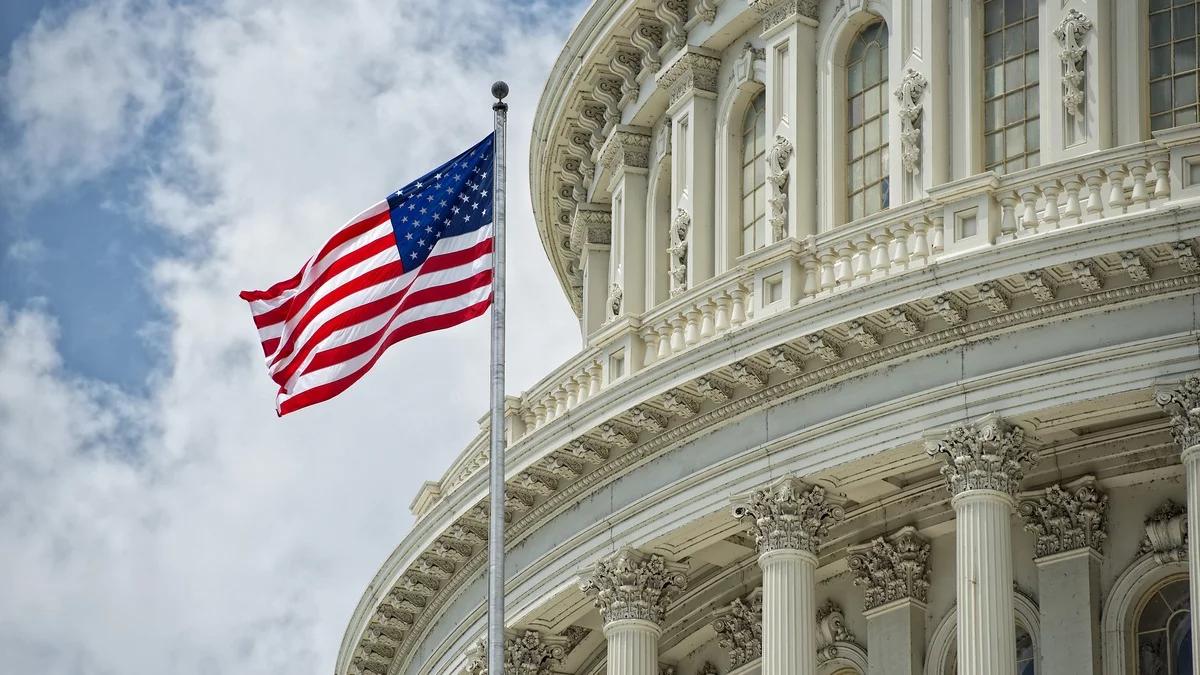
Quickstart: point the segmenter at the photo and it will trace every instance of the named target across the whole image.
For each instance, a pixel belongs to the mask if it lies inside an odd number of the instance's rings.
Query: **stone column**
[[[994,414],[974,423],[952,427],[944,439],[929,442],[927,452],[946,461],[942,473],[948,484],[957,521],[956,582],[958,616],[957,639],[958,667],[960,672],[974,674],[1015,672],[1015,643],[1012,548],[1010,522],[1025,469],[1037,462],[1037,455],[1025,442],[1023,431]]]
[[[710,278],[714,272],[715,248],[715,140],[717,75],[720,65],[719,55],[709,50],[688,46],[680,50],[658,79],[658,86],[669,94],[667,113],[671,120],[672,166],[672,214],[670,244],[671,295],[676,295]]]
[[[1157,404],[1171,417],[1173,438],[1181,450],[1187,485],[1187,498],[1186,513],[1191,514],[1200,513],[1200,377],[1190,377],[1177,388],[1157,392],[1155,398]],[[1200,518],[1194,517],[1187,518],[1187,550],[1191,607],[1198,607],[1200,602]],[[1193,654],[1200,653],[1200,612],[1193,612],[1191,617],[1192,625]]]
[[[686,566],[667,562],[660,556],[646,554],[631,548],[623,548],[613,556],[597,563],[580,584],[581,591],[591,596],[601,613],[607,645],[607,674],[612,675],[658,675],[658,643],[667,606],[687,587]]]
[[[580,264],[583,276],[582,310],[581,315],[582,333],[585,339],[602,325],[607,314],[606,307],[609,290],[608,278],[611,237],[611,214],[607,205],[582,203],[577,206],[572,218],[570,237],[571,248],[580,252]]]
[[[748,531],[754,535],[759,554],[759,563],[763,571],[763,603],[762,624],[763,646],[762,675],[815,675],[817,666],[815,580],[819,548],[831,525],[844,518],[844,508],[827,502],[824,488],[808,486],[796,479],[788,478],[767,489],[754,492],[733,508],[734,517],[749,522]]]
[[[602,179],[607,179],[607,187],[612,196],[612,219],[614,248],[610,267],[608,315],[612,317],[637,315],[645,311],[647,292],[646,222],[647,218],[647,183],[650,142],[649,130],[641,127],[617,126],[612,132],[601,150]],[[613,302],[614,289],[618,298]]]
[[[1092,675],[1100,675],[1102,653],[1100,625],[1102,602],[1099,573],[1102,560],[1102,546],[1107,534],[1107,496],[1096,489],[1094,476],[1086,476],[1063,487],[1057,484],[1026,495],[1018,507],[1026,530],[1036,534],[1036,556],[1042,633],[1039,640],[1041,662],[1038,667],[1049,673],[1068,672]]]
[[[890,535],[850,549],[848,559],[849,568],[856,574],[855,583],[865,587],[865,617],[867,621],[868,675],[918,675],[923,672],[925,645],[925,614],[929,583],[929,566],[930,544],[910,525]]]

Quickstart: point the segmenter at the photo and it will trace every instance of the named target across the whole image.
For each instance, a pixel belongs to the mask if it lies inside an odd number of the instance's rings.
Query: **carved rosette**
[[[584,593],[593,597],[605,623],[632,619],[648,621],[661,625],[668,606],[687,586],[686,565],[666,562],[661,556],[646,554],[631,548],[623,548],[610,558],[598,562],[579,587]]]
[[[927,602],[928,590],[930,585],[928,560],[931,548],[929,542],[919,535],[915,528],[908,526],[885,538],[880,537],[863,546],[852,548],[847,559],[849,568],[855,575],[855,584],[865,587],[865,609],[870,610],[900,599],[911,599],[922,603]]]
[[[554,671],[566,654],[565,646],[567,639],[559,636],[543,637],[536,631],[528,630],[521,634],[509,637],[504,644],[504,675],[553,675]],[[462,675],[487,675],[486,639],[481,639],[468,653],[467,663],[462,671]]]
[[[1086,49],[1083,43],[1083,36],[1094,27],[1091,19],[1077,10],[1073,8],[1066,13],[1053,34],[1059,42],[1061,48],[1060,59],[1064,65],[1063,82],[1063,104],[1069,115],[1076,116],[1080,114],[1080,107],[1085,97],[1082,87],[1084,77]]]
[[[1108,496],[1096,489],[1094,478],[1088,477],[1082,481],[1065,489],[1057,484],[1047,487],[1042,495],[1021,501],[1018,511],[1024,522],[1024,528],[1036,536],[1035,556],[1042,557],[1078,549],[1090,549],[1100,553],[1107,536],[1107,514]]]
[[[927,79],[919,72],[910,68],[905,71],[900,86],[894,93],[899,102],[899,116],[902,124],[901,135],[901,158],[905,170],[915,175],[919,173],[920,152],[921,119],[923,107],[922,102],[923,94],[927,86]]]
[[[1032,467],[1038,460],[1038,453],[1026,443],[1023,430],[993,414],[976,423],[957,425],[951,428],[944,439],[927,442],[926,451],[932,457],[941,459],[946,463],[941,470],[951,494],[956,496],[970,490],[996,490],[1016,498],[1026,469]]]
[[[1173,436],[1182,451],[1200,447],[1200,377],[1190,377],[1177,388],[1156,392],[1155,402],[1171,419]]]
[[[727,650],[729,655],[731,668],[737,668],[760,657],[762,652],[762,590],[760,587],[744,599],[736,599],[728,605],[714,612],[713,629],[717,633],[719,646]]]
[[[837,657],[838,653],[836,642],[853,642],[855,638],[846,628],[844,613],[841,607],[831,599],[817,612],[817,631],[816,642],[818,663],[823,663]]]
[[[787,229],[787,187],[790,176],[788,168],[789,161],[793,151],[793,144],[782,136],[777,136],[771,147],[767,150],[766,157],[769,171],[766,180],[773,186],[772,195],[769,200],[771,212],[769,220],[772,230],[772,241],[779,241],[785,238]]]
[[[762,17],[762,32],[766,32],[790,19],[801,17],[815,22],[818,18],[818,0],[750,0],[750,5]]]
[[[1187,560],[1188,533],[1187,520],[1188,516],[1184,507],[1169,499],[1145,520],[1145,536],[1140,547],[1143,553],[1153,553],[1159,563],[1179,562]]]
[[[688,242],[691,224],[691,216],[685,209],[678,209],[675,217],[671,224],[670,243],[668,248],[670,268],[670,295],[673,297],[686,291],[688,286],[687,272],[688,264]]]
[[[779,550],[798,550],[817,555],[821,544],[831,526],[844,518],[845,512],[842,506],[827,502],[825,490],[819,486],[809,487],[798,479],[789,478],[769,488],[751,493],[746,502],[733,506],[733,517],[748,521],[748,532],[754,535],[759,554]]]

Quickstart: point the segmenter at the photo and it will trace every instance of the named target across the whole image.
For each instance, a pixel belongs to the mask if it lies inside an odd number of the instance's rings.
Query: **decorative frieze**
[[[718,645],[728,651],[731,668],[735,669],[760,657],[762,653],[762,590],[760,587],[744,599],[739,598],[714,612],[712,626],[718,637]]]
[[[791,19],[801,17],[815,22],[818,18],[818,0],[750,0],[750,6],[762,17],[762,31],[765,33]]]
[[[645,553],[628,547],[620,549],[613,557],[599,561],[580,584],[581,591],[592,597],[605,623],[631,619],[649,621],[661,625],[668,606],[687,586],[686,565],[668,562],[660,556]]]
[[[928,590],[930,585],[928,561],[931,549],[928,541],[921,537],[914,527],[907,526],[887,537],[879,537],[867,544],[850,549],[847,560],[849,568],[855,575],[855,584],[865,587],[865,609],[869,610],[897,600],[910,599],[923,603],[927,602]]]
[[[1177,388],[1157,391],[1155,395],[1155,403],[1171,418],[1172,434],[1176,443],[1183,452],[1191,448],[1200,447],[1200,377],[1189,377]]]
[[[956,496],[968,490],[996,490],[1016,498],[1026,469],[1036,464],[1039,454],[1026,442],[1024,431],[996,415],[990,415],[974,423],[966,423],[951,427],[943,439],[926,443],[926,451],[932,457],[942,459],[945,463],[941,470],[951,494]]]
[[[958,325],[965,322],[966,318],[966,310],[962,303],[952,295],[947,293],[936,296],[932,301],[935,311],[951,326]]]
[[[803,372],[804,368],[803,359],[790,348],[784,345],[780,345],[768,350],[767,355],[770,362],[770,367],[789,375],[794,375]]]
[[[989,281],[977,285],[976,288],[979,294],[980,300],[993,314],[999,314],[1009,311],[1011,304],[1010,298],[1007,293],[998,283]]]
[[[776,137],[775,141],[766,153],[768,172],[766,179],[772,186],[772,196],[768,199],[771,213],[768,219],[772,229],[772,241],[779,241],[786,237],[787,231],[787,186],[789,179],[788,165],[793,151],[793,145],[788,139],[781,135]]]
[[[768,381],[768,376],[765,370],[748,361],[741,361],[733,363],[729,367],[729,371],[731,375],[736,381],[752,390],[756,390],[765,387]]]
[[[1038,558],[1078,549],[1090,549],[1100,553],[1107,536],[1107,513],[1108,497],[1096,488],[1094,477],[1088,476],[1064,488],[1058,484],[1051,485],[1039,494],[1021,501],[1017,510],[1024,523],[1024,529],[1036,536],[1035,553]]]
[[[717,403],[723,403],[729,401],[733,393],[733,388],[721,380],[708,376],[703,376],[696,380],[697,389],[701,396]]]
[[[888,315],[892,326],[898,330],[903,334],[910,337],[915,336],[922,332],[923,327],[919,317],[912,311],[905,307],[894,307],[888,310]]]
[[[1053,280],[1049,278],[1045,272],[1040,270],[1035,270],[1024,273],[1025,286],[1031,293],[1036,300],[1043,303],[1052,301],[1056,298],[1057,290],[1057,286]]]
[[[688,245],[691,222],[691,215],[685,209],[678,209],[676,215],[671,224],[670,243],[668,249],[670,269],[670,295],[674,297],[686,291],[688,287]]]
[[[1097,291],[1102,288],[1103,282],[1094,264],[1089,261],[1078,261],[1072,265],[1072,276],[1080,285],[1084,290],[1091,291]]]
[[[771,487],[756,491],[747,497],[745,502],[733,506],[733,517],[746,522],[748,532],[754,536],[759,553],[785,549],[805,551],[816,555],[830,527],[843,519],[846,514],[842,506],[828,502],[825,490],[819,486],[810,487],[797,479],[788,478]]]
[[[855,638],[853,634],[849,632],[845,625],[845,617],[842,609],[834,600],[830,600],[817,611],[817,634],[816,638],[817,654],[817,660],[819,664],[838,657],[837,642],[853,642]]]
[[[1093,28],[1091,19],[1072,7],[1064,16],[1053,33],[1061,48],[1060,59],[1064,66],[1063,81],[1063,104],[1069,115],[1076,116],[1080,114],[1080,107],[1086,97],[1082,88],[1086,66],[1086,47],[1084,43],[1084,35]]]
[[[865,350],[877,349],[880,345],[878,336],[873,329],[869,328],[867,324],[860,320],[850,321],[847,328],[849,337],[860,345]]]
[[[921,118],[923,109],[922,100],[927,84],[926,78],[918,71],[907,68],[895,95],[899,102],[899,115],[901,122],[901,159],[905,171],[915,175],[919,173],[920,157]]]
[[[720,58],[689,49],[679,55],[663,74],[658,77],[658,86],[668,92],[669,105],[673,104],[689,93],[697,91],[715,94],[717,90],[717,75],[720,65]]]
[[[597,204],[581,203],[576,208],[571,224],[570,241],[572,249],[578,253],[585,245],[609,245],[611,241],[611,214],[607,206]]]
[[[651,140],[649,133],[638,128],[625,126],[613,129],[601,150],[600,161],[607,170],[615,172],[623,168],[646,169],[649,165],[649,159]]]
[[[1171,245],[1171,253],[1183,272],[1190,273],[1195,273],[1200,272],[1200,257],[1197,256],[1196,251],[1192,244],[1188,242],[1177,242]]]
[[[806,341],[811,352],[827,363],[833,363],[841,358],[841,350],[833,341],[819,334],[812,334],[806,337]]]
[[[1184,507],[1169,499],[1145,520],[1145,534],[1140,550],[1144,553],[1153,553],[1159,563],[1179,562],[1187,560],[1188,537],[1187,528],[1187,514]]]

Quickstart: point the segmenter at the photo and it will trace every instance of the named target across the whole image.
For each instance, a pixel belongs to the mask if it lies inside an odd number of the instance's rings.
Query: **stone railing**
[[[786,239],[738,260],[738,265],[637,316],[618,319],[594,334],[586,348],[519,397],[510,397],[506,409],[509,445],[518,443],[588,403],[612,385],[670,362],[677,356],[782,311],[823,301],[844,291],[921,269],[946,255],[946,219],[952,205],[967,199],[988,204],[997,216],[984,245],[1001,246],[1008,242],[1137,211],[1155,208],[1170,198],[1169,153],[1153,140],[1002,176],[986,174],[968,179],[942,194],[899,206],[802,240]],[[442,497],[486,464],[486,445],[478,437],[453,465],[441,482]],[[776,299],[765,283],[773,270],[790,267],[796,281]],[[626,347],[620,373],[609,362],[616,346]]]

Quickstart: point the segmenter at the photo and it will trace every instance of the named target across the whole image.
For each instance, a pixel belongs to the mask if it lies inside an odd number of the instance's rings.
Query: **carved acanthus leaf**
[[[976,286],[981,302],[994,314],[999,314],[1009,311],[1011,306],[1011,302],[1007,292],[998,284],[991,281],[981,283]]]
[[[1039,495],[1022,501],[1017,509],[1024,522],[1024,529],[1036,535],[1035,555],[1041,557],[1083,548],[1089,548],[1101,553],[1107,534],[1107,514],[1108,496],[1096,489],[1094,477],[1089,476],[1064,488],[1058,484],[1051,485]]]
[[[947,323],[953,326],[965,322],[966,318],[966,310],[962,303],[955,297],[947,293],[937,296],[933,299],[933,303],[935,310]]]
[[[731,397],[734,389],[724,382],[715,378],[707,376],[703,376],[696,380],[697,389],[702,396],[717,403],[723,403],[728,401]]]
[[[1038,462],[1038,453],[1026,442],[1023,430],[996,415],[990,415],[973,424],[967,423],[953,426],[942,440],[926,442],[926,451],[932,457],[942,459],[945,463],[941,470],[951,494],[956,495],[969,490],[996,490],[1016,498],[1026,469]]]
[[[930,545],[913,527],[907,526],[885,538],[880,537],[863,546],[852,548],[847,559],[850,570],[855,573],[855,584],[865,587],[865,608],[869,610],[902,599],[911,599],[922,603],[927,602],[929,586],[929,565]]]
[[[810,487],[795,478],[788,478],[769,488],[757,491],[748,496],[745,502],[733,506],[734,517],[747,523],[749,533],[753,535],[760,553],[783,549],[804,551],[816,555],[830,527],[845,517],[844,507],[829,502],[824,489],[819,486]]]
[[[1179,387],[1155,392],[1155,403],[1171,418],[1172,432],[1175,442],[1182,451],[1200,451],[1200,377],[1189,377]]]
[[[579,589],[592,597],[605,623],[626,619],[638,619],[661,624],[668,606],[687,586],[686,565],[668,562],[659,555],[646,554],[631,548],[623,548],[612,557],[598,562],[582,581]]]
[[[768,350],[767,354],[770,364],[770,368],[777,370],[789,375],[794,375],[803,372],[804,368],[804,362],[802,357],[792,349],[784,345],[779,345]]]
[[[1086,66],[1086,54],[1087,50],[1083,36],[1093,28],[1091,19],[1072,7],[1065,15],[1053,33],[1061,47],[1060,59],[1064,65],[1063,82],[1063,104],[1069,114],[1075,116],[1080,114],[1080,105],[1085,101],[1085,94],[1082,87]]]
[[[1188,533],[1187,519],[1188,515],[1184,507],[1169,499],[1145,520],[1145,537],[1140,547],[1143,553],[1153,553],[1159,563],[1187,561]]]
[[[1057,286],[1051,278],[1044,272],[1040,270],[1034,270],[1025,273],[1024,278],[1026,287],[1037,301],[1042,302],[1049,302],[1055,299],[1057,292]]]
[[[740,361],[732,364],[728,367],[729,372],[735,381],[753,390],[761,389],[768,383],[768,376],[765,370],[751,362],[747,361]]]
[[[888,314],[891,322],[891,326],[897,329],[906,336],[914,336],[919,334],[923,329],[920,319],[914,312],[905,307],[894,307],[889,310]]]
[[[923,107],[922,98],[927,85],[927,79],[919,72],[910,68],[905,71],[900,86],[894,93],[899,102],[899,114],[901,122],[901,153],[902,165],[906,171],[915,175],[919,173],[920,153],[921,120]]]
[[[849,632],[845,625],[845,617],[842,609],[834,600],[829,600],[817,613],[817,637],[816,642],[818,663],[823,663],[838,656],[836,642],[853,642],[855,638],[853,634]]]
[[[760,587],[744,599],[739,598],[714,612],[712,626],[718,637],[718,645],[727,650],[729,655],[730,667],[735,669],[760,657],[762,652],[762,591]]]

